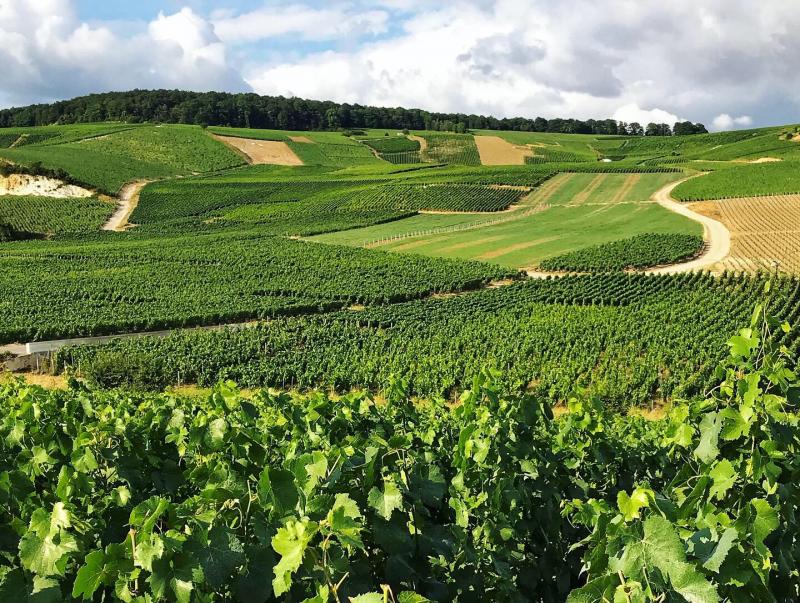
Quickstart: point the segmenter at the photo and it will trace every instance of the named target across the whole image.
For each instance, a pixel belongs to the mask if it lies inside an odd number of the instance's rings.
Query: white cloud
[[[613,113],[612,118],[621,121],[630,123],[637,122],[644,126],[650,123],[656,123],[658,124],[665,123],[671,126],[678,121],[684,121],[677,116],[667,111],[656,108],[648,110],[642,109],[636,103],[633,103],[622,106]]]
[[[226,55],[226,47],[216,35],[211,24],[187,7],[172,15],[160,14],[146,29],[123,36],[102,24],[91,25],[80,21],[70,0],[0,0],[0,62],[4,74],[0,82],[0,105],[23,104],[59,99],[92,92],[130,89],[136,87],[177,87],[200,90],[219,89],[240,90],[248,88],[238,72],[231,67]]]
[[[244,76],[256,91],[394,106],[420,106],[436,110],[493,113],[503,116],[619,117],[631,121],[673,123],[676,117],[709,122],[725,108],[752,117],[754,123],[790,119],[800,108],[800,90],[793,83],[793,67],[800,56],[800,12],[781,0],[764,0],[754,12],[748,0],[710,0],[699,7],[695,0],[675,0],[665,3],[654,0],[608,0],[600,4],[590,0],[555,3],[544,0],[457,0],[435,6],[416,4],[416,14],[403,23],[403,33],[396,39],[375,41],[349,51],[330,50],[306,56],[247,65]]]
[[[218,13],[214,23],[215,30],[222,40],[233,43],[261,40],[278,36],[293,34],[305,40],[318,41],[333,40],[362,35],[375,35],[387,32],[389,13],[382,10],[348,11],[341,7],[317,9],[302,5],[290,5],[279,7],[266,7],[239,15],[223,14]]]
[[[726,113],[722,113],[714,118],[712,124],[713,130],[720,131],[724,131],[733,129],[737,127],[746,128],[753,124],[753,120],[750,116],[744,115],[736,117],[733,117]]]

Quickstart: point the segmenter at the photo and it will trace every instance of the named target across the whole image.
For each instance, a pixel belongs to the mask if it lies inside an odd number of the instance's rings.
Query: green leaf
[[[728,490],[734,485],[737,475],[731,463],[726,459],[717,463],[709,473],[709,475],[712,479],[713,483],[709,491],[709,495],[713,498],[720,500],[724,497]]]
[[[733,528],[727,528],[722,534],[713,551],[703,564],[703,567],[713,572],[718,573],[722,564],[725,560],[731,548],[735,542],[738,536],[738,532]]]
[[[640,517],[640,512],[642,508],[648,508],[650,503],[650,499],[654,497],[653,491],[645,488],[637,487],[630,496],[626,492],[622,491],[618,492],[617,501],[619,510],[626,522]]]
[[[228,426],[224,418],[219,418],[212,421],[208,424],[208,435],[211,445],[215,449],[220,448],[224,442]]]
[[[615,575],[606,575],[594,579],[590,581],[584,586],[571,592],[568,597],[566,603],[594,603],[612,601],[615,588],[619,583],[619,578]]]
[[[259,481],[258,492],[262,504],[270,503],[278,516],[282,517],[289,513],[294,511],[299,501],[299,493],[295,483],[294,476],[290,471],[266,467],[263,471]]]
[[[708,581],[701,573],[685,560],[684,547],[673,525],[665,519],[659,516],[654,516],[647,519],[643,524],[644,534],[644,551],[647,565],[657,567],[669,581],[672,588],[690,603],[716,603],[720,600],[715,586]]]
[[[719,413],[724,421],[724,426],[721,431],[720,436],[724,441],[733,441],[748,434],[751,427],[751,420],[746,419],[742,412],[732,407],[726,407]]]
[[[758,335],[750,328],[740,330],[740,334],[729,339],[728,344],[731,354],[735,357],[745,359],[749,359],[752,353],[758,346],[760,341]]]
[[[306,518],[299,520],[290,519],[284,527],[280,528],[273,538],[271,543],[273,548],[282,558],[274,568],[273,588],[275,596],[280,596],[291,589],[291,575],[299,569],[304,555],[309,543],[317,531],[317,525]]]
[[[161,498],[153,497],[136,506],[131,512],[129,522],[132,527],[137,528],[140,534],[147,534],[151,533],[158,519],[168,510],[170,505],[168,501]]]
[[[77,451],[72,454],[71,459],[72,464],[75,470],[80,473],[90,473],[98,468],[97,460],[89,447],[85,447],[82,451]]]
[[[704,415],[699,427],[700,431],[700,441],[694,452],[695,457],[702,462],[707,464],[713,462],[718,457],[719,453],[718,444],[719,434],[721,430],[721,421],[717,412],[709,412]]]
[[[105,564],[105,553],[99,549],[86,555],[84,565],[78,570],[71,595],[76,598],[81,597],[85,600],[91,600],[93,593],[106,581],[106,575],[104,570]]]
[[[383,594],[379,593],[369,593],[347,598],[350,603],[384,603],[385,598]]]
[[[62,603],[64,599],[58,580],[50,578],[46,578],[39,576],[35,576],[33,580],[33,586],[28,602],[31,603]],[[19,601],[24,600],[20,598]],[[0,599],[4,601],[7,599]]]
[[[397,598],[399,603],[430,603],[430,600],[423,596],[411,591],[404,591],[399,594]]]
[[[368,497],[368,505],[372,508],[382,517],[388,521],[391,517],[393,511],[397,509],[402,509],[403,505],[403,501],[402,494],[396,484],[391,480],[384,480],[384,490],[382,491],[375,487],[370,490]]]
[[[363,543],[360,537],[361,526],[356,520],[361,518],[361,514],[359,510],[356,502],[352,500],[348,494],[337,494],[331,511],[329,511],[327,519],[332,531],[343,546],[364,549]]]
[[[176,603],[190,603],[193,589],[193,585],[191,581],[182,580],[174,577],[170,581],[170,586],[175,596]]]
[[[209,543],[198,552],[198,559],[203,569],[208,584],[215,589],[221,588],[237,567],[243,564],[245,559],[243,546],[236,536],[223,526],[216,526],[209,532]]]
[[[69,514],[64,507],[63,503],[55,503],[52,513],[48,515],[44,509],[36,509],[32,515],[28,531],[24,534],[19,543],[19,555],[23,567],[35,574],[43,577],[54,576],[63,576],[68,555],[78,551],[78,544],[76,540],[65,528],[70,526]]]
[[[135,565],[144,569],[149,572],[153,572],[153,563],[162,557],[165,549],[163,540],[158,534],[150,534],[149,537],[144,538],[136,544],[134,559]]]
[[[756,511],[756,516],[753,522],[752,535],[754,545],[758,553],[765,557],[770,555],[769,549],[764,545],[764,541],[780,524],[778,513],[766,500],[760,499],[756,499],[750,502]]]

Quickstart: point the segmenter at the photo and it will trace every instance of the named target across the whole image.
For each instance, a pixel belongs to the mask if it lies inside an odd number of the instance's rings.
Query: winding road
[[[731,236],[729,231],[721,222],[695,212],[685,205],[674,200],[671,196],[671,192],[680,184],[691,178],[687,178],[670,184],[655,192],[651,199],[666,209],[675,212],[703,225],[704,231],[705,249],[700,256],[687,262],[654,268],[645,272],[649,274],[674,274],[710,268],[725,259],[730,254]]]

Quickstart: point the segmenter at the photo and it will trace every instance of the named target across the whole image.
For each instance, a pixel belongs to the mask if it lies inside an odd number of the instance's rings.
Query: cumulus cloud
[[[123,90],[138,87],[177,87],[201,90],[219,89],[238,90],[248,89],[241,76],[228,62],[225,46],[207,21],[187,7],[172,15],[159,14],[143,32],[138,31],[124,37],[102,24],[91,25],[78,19],[72,3],[68,0],[0,0],[0,63],[4,72],[0,84],[0,105],[23,104],[46,101],[106,90]]]
[[[753,120],[750,116],[744,115],[736,117],[733,117],[726,113],[722,113],[714,118],[712,124],[714,130],[721,131],[731,130],[737,127],[745,128],[750,126],[753,124]]]
[[[636,102],[622,106],[613,113],[612,118],[616,120],[630,123],[637,122],[644,126],[650,123],[656,123],[658,124],[665,123],[671,126],[678,121],[684,121],[674,114],[664,110],[656,108],[647,110],[640,108]]]
[[[544,0],[458,0],[438,5],[416,5],[398,37],[369,42],[347,53],[330,49],[297,58],[247,65],[244,75],[257,92],[300,95],[393,106],[401,104],[444,110],[530,116],[598,118],[613,116],[632,121],[672,123],[677,117],[710,123],[724,108],[752,118],[754,124],[790,120],[800,107],[800,89],[793,85],[793,67],[800,56],[800,38],[792,33],[800,27],[800,12],[781,0],[764,0],[754,12],[748,0],[710,0],[699,5],[695,0],[674,0],[670,2],[615,0],[599,3],[588,0],[555,3]],[[732,127],[744,127],[744,122],[733,122]]]
[[[140,87],[241,90],[389,106],[405,106],[506,116],[600,118],[613,117],[627,121],[672,123],[680,117],[722,129],[794,121],[800,106],[800,89],[794,85],[795,66],[800,58],[800,11],[784,0],[763,0],[754,12],[751,0],[673,0],[667,3],[655,0],[574,0],[556,3],[549,0],[454,0],[436,4],[421,0],[295,0],[286,3],[264,0],[255,8],[214,10],[210,15],[163,0],[171,9],[149,17],[143,25],[80,21],[74,12],[75,0],[0,0],[0,66],[0,105],[62,98],[91,91]],[[195,7],[205,3],[185,1]]]

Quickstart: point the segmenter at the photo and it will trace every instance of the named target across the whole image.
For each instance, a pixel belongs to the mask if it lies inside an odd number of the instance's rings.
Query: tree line
[[[564,133],[619,135],[656,135],[693,134],[707,131],[702,124],[678,123],[672,130],[667,124],[650,124],[645,128],[636,123],[628,124],[611,119],[595,120],[528,118],[500,118],[472,114],[431,112],[419,109],[391,108],[271,96],[262,96],[252,93],[195,92],[175,90],[138,90],[94,94],[57,102],[0,110],[0,127],[18,127],[111,121],[135,123],[144,122],[157,122],[289,130],[327,130],[365,128],[380,128],[461,132],[477,129]]]

